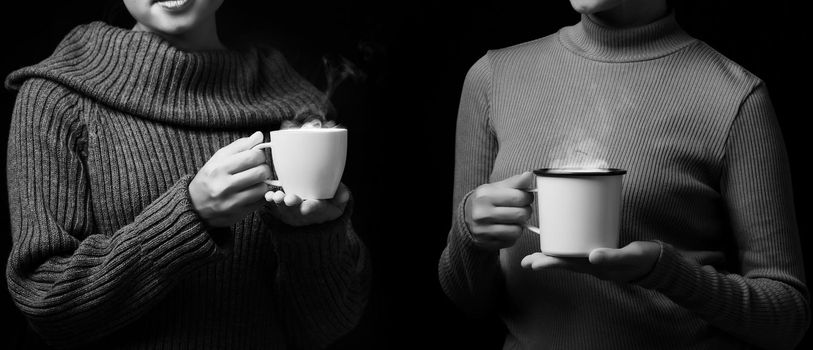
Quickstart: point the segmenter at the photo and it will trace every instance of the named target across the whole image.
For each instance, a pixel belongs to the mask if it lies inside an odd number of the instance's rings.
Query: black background
[[[455,119],[463,79],[469,67],[488,49],[504,47],[548,35],[564,25],[575,23],[579,18],[566,0],[526,2],[513,1],[471,2],[453,6],[445,2],[415,1],[401,3],[362,1],[327,2],[305,1],[285,5],[272,1],[246,1],[226,0],[218,15],[225,37],[248,36],[265,40],[278,46],[305,77],[321,87],[324,81],[319,58],[324,54],[339,54],[353,61],[366,75],[365,81],[345,81],[333,96],[337,121],[351,130],[349,156],[344,180],[357,198],[353,219],[356,229],[371,251],[374,271],[371,301],[359,327],[332,346],[336,349],[445,348],[500,349],[502,327],[494,321],[477,321],[464,317],[444,296],[437,281],[437,260],[443,248],[450,223]],[[805,119],[809,119],[809,59],[803,52],[811,43],[807,8],[799,8],[798,1],[717,1],[687,0],[677,4],[677,17],[685,29],[766,81],[782,127],[791,158],[802,246],[810,245],[810,182],[803,168],[811,150]],[[79,24],[111,17],[116,0],[15,2],[15,8],[2,10],[2,75],[45,58],[70,29]],[[8,296],[4,277],[0,283],[0,313],[6,320],[0,348],[16,349],[25,324]],[[5,185],[0,187],[0,251],[4,266],[11,242]],[[0,92],[0,134],[5,142],[15,95],[7,91]],[[806,251],[806,271],[811,276],[813,253]],[[800,348],[811,345],[807,336]]]

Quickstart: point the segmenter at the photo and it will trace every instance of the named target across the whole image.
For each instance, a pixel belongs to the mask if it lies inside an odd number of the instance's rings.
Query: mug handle
[[[260,143],[256,145],[251,148],[252,150],[257,149],[264,149],[273,147],[271,142],[267,142],[265,143]],[[264,180],[264,183],[271,186],[279,187],[281,188],[282,186],[279,180],[272,180],[268,179],[270,180]]]
[[[525,225],[525,229],[526,228],[532,232],[533,232],[540,235],[542,234],[540,228],[536,226],[530,225]],[[540,192],[538,188],[532,188],[534,189],[530,189],[524,190],[527,192],[533,193],[537,193]]]

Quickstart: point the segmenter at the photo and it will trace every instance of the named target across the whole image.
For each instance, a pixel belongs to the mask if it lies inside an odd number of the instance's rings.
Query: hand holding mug
[[[351,196],[350,192],[344,184],[340,183],[333,198],[327,199],[303,199],[295,194],[287,194],[282,191],[268,191],[265,195],[265,199],[270,203],[268,206],[272,215],[281,221],[292,226],[303,226],[322,223],[337,219],[342,215]]]
[[[527,191],[532,187],[534,177],[531,172],[524,172],[501,181],[482,185],[476,188],[468,198],[465,204],[465,221],[476,245],[484,249],[495,250],[512,246],[521,235],[531,214],[531,204],[533,200],[533,194]]]
[[[541,270],[551,268],[564,268],[572,271],[590,274],[602,279],[623,282],[628,282],[642,278],[652,270],[660,255],[660,245],[652,241],[635,241],[621,248],[598,248],[591,250],[587,258],[576,258],[548,256],[540,252],[525,256],[521,262],[521,266],[526,269]]]
[[[249,137],[239,139],[220,149],[202,166],[190,183],[188,188],[193,206],[205,223],[214,227],[226,227],[240,220],[246,215],[262,205],[264,196],[267,191],[267,185],[263,182],[272,176],[270,168],[266,163],[265,155],[261,150],[251,149],[255,145],[262,142],[263,137],[262,133],[258,132]]]

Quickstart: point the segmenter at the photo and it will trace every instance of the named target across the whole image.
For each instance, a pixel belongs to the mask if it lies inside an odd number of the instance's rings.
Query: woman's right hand
[[[476,188],[468,198],[465,204],[465,220],[475,244],[483,249],[496,250],[512,246],[523,232],[525,225],[531,214],[531,205],[534,197],[532,193],[527,191],[532,187],[534,177],[531,172],[524,172],[501,181],[482,185]]]
[[[264,196],[268,189],[263,180],[270,179],[271,171],[266,161],[263,150],[251,148],[263,141],[263,134],[259,131],[248,137],[239,139],[220,149],[203,165],[190,183],[188,188],[193,206],[205,223],[214,227],[227,227],[240,220],[246,215],[264,204],[265,200]]]

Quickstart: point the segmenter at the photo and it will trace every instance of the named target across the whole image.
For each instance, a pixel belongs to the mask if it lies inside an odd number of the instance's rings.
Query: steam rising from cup
[[[552,161],[550,165],[551,168],[589,169],[597,169],[608,168],[608,163],[603,159],[599,157],[603,150],[596,142],[591,139],[581,141],[574,145],[564,145],[557,154],[557,158]]]
[[[331,128],[340,127],[334,120],[328,120],[330,116],[335,115],[335,109],[331,101],[334,94],[339,85],[348,78],[358,81],[365,79],[366,75],[359,68],[346,58],[340,55],[327,55],[321,58],[325,72],[326,85],[322,100],[319,104],[309,104],[304,106],[297,112],[292,120],[284,120],[280,129],[303,128]]]

